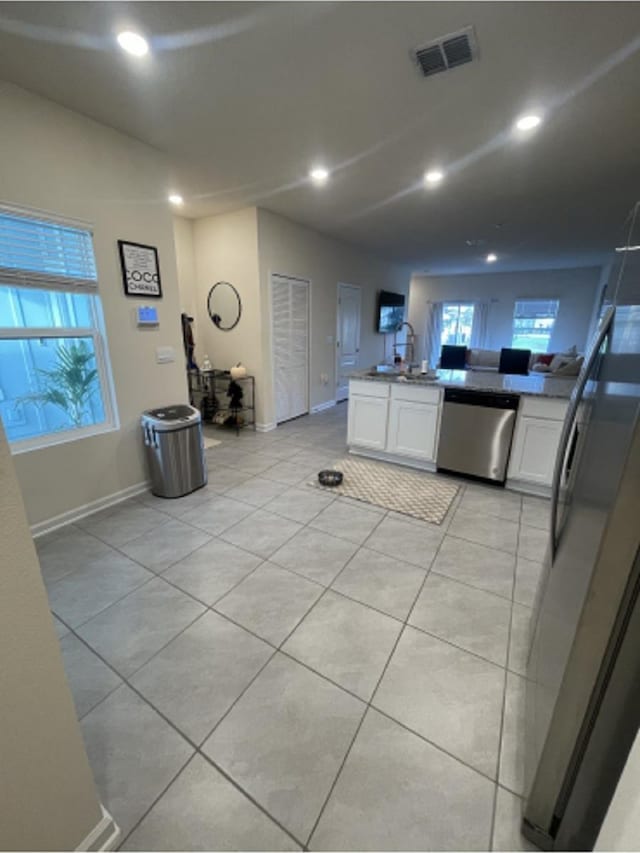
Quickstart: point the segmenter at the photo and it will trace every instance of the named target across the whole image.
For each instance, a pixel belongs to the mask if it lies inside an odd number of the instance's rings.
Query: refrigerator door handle
[[[557,531],[558,501],[566,463],[567,448],[573,432],[575,422],[587,383],[590,377],[601,347],[610,332],[615,314],[615,306],[608,307],[602,318],[598,331],[583,365],[572,392],[567,413],[564,421],[556,458],[552,483],[550,517],[550,548],[551,562],[555,559],[558,543]]]

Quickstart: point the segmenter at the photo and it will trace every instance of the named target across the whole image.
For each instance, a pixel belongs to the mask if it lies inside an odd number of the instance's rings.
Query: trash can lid
[[[194,424],[200,422],[201,418],[200,413],[197,409],[191,406],[183,404],[177,404],[145,411],[142,416],[143,423],[151,423],[156,428],[168,430],[181,428],[189,424]]]

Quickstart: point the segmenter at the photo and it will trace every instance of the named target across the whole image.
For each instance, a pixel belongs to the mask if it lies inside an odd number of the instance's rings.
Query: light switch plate
[[[169,346],[161,346],[156,348],[156,359],[157,363],[167,363],[175,361],[175,351],[173,347]]]

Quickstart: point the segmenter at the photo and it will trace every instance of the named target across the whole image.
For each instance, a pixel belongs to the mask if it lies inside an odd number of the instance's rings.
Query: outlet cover
[[[175,362],[175,351],[173,347],[169,346],[161,346],[156,348],[156,360],[159,364],[164,363]]]

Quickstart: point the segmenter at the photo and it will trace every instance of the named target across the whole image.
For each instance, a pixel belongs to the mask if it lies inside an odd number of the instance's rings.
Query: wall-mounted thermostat
[[[138,306],[136,310],[137,326],[159,326],[158,312],[156,307],[152,306]]]

